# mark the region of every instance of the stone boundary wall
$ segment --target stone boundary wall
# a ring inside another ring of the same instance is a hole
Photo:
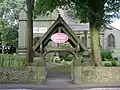
[[[12,83],[16,84],[14,83],[19,84],[17,83],[22,84],[26,84],[24,83],[28,84],[33,83],[34,84],[38,83],[36,84],[41,83],[43,83],[43,78],[39,78],[42,76],[38,75],[41,73],[41,69],[38,68],[40,67],[31,66],[31,67],[17,68],[0,68],[0,82],[1,84],[6,83]]]
[[[116,83],[120,83],[120,67],[81,67],[82,73],[81,71],[82,74],[80,75],[82,75],[80,83],[82,80],[82,84],[109,84]]]
[[[120,67],[91,67],[87,66],[89,67],[77,67],[76,71],[72,71],[78,73],[74,73],[73,78],[75,82],[75,84],[105,84],[120,83]],[[20,68],[0,68],[0,81],[1,85],[3,83],[13,83],[28,84],[32,83],[33,84],[41,84],[46,82],[46,78],[45,67],[29,66],[28,67]]]

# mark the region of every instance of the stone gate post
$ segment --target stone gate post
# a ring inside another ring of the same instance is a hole
[[[41,84],[46,82],[46,63],[43,57],[42,55],[36,63],[37,75],[37,80],[38,84]]]
[[[73,74],[74,78],[74,83],[77,84],[82,84],[82,72],[81,59],[81,55],[79,56],[80,55],[76,55],[76,60],[74,60],[73,65],[73,72],[74,76]]]

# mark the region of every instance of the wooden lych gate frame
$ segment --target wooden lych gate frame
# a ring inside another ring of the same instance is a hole
[[[42,62],[46,63],[45,62],[44,58],[47,53],[54,52],[68,52],[72,54],[75,58],[74,62],[74,66],[80,66],[79,53],[83,53],[82,52],[87,50],[87,49],[84,44],[81,43],[79,39],[73,31],[69,26],[63,19],[60,15],[59,15],[57,19],[48,30],[43,36],[43,37],[39,39],[37,43],[33,46],[33,50],[35,51],[39,51],[40,53],[40,57],[42,61]],[[66,34],[68,37],[68,41],[72,46],[72,48],[64,48],[62,47],[63,48],[58,47],[54,48],[46,48],[47,44],[51,41],[51,36],[56,33],[58,32],[61,32]],[[43,66],[46,67],[44,63],[42,66],[43,68]],[[43,78],[46,79],[46,78],[47,77]],[[74,76],[73,78],[75,78]]]

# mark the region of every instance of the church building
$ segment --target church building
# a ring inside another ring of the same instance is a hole
[[[42,15],[38,16],[35,20],[34,18],[33,27],[33,38],[37,40],[42,37],[53,23],[54,23],[58,16],[59,13],[64,20],[70,27],[75,33],[77,37],[78,37],[80,41],[86,45],[89,50],[90,48],[90,40],[89,25],[88,23],[84,24],[82,23],[78,23],[72,19],[70,18],[70,14],[67,10],[65,11],[66,10],[56,9],[58,10],[54,10],[51,14],[45,16]],[[110,25],[108,25],[108,28],[101,30],[100,35],[100,44],[102,49],[109,50],[113,51],[112,55],[114,56],[112,57],[119,58],[120,56],[120,30],[117,29]],[[19,36],[18,47],[18,51],[19,53],[24,51],[26,50],[27,40],[27,14],[26,14],[27,12],[25,8],[24,8],[20,10],[19,15]],[[37,42],[36,40],[34,43]]]

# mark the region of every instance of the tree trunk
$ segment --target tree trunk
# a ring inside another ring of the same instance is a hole
[[[95,66],[101,66],[102,62],[101,64],[101,57],[100,44],[100,28],[97,28],[94,26],[90,28],[91,40],[91,47],[92,55],[92,59],[94,63]]]
[[[100,33],[101,27],[103,23],[104,9],[104,4],[102,0],[88,0],[88,5],[91,11],[90,12],[89,18],[90,26],[91,41],[91,46],[92,54],[92,58],[94,62],[95,66],[101,66],[102,65],[101,61],[101,57],[100,44]]]
[[[32,7],[31,0],[27,0],[27,58],[29,63],[32,63],[33,61],[33,48],[32,50],[33,44],[33,21],[32,16],[33,18],[33,12],[31,11],[33,11]]]

